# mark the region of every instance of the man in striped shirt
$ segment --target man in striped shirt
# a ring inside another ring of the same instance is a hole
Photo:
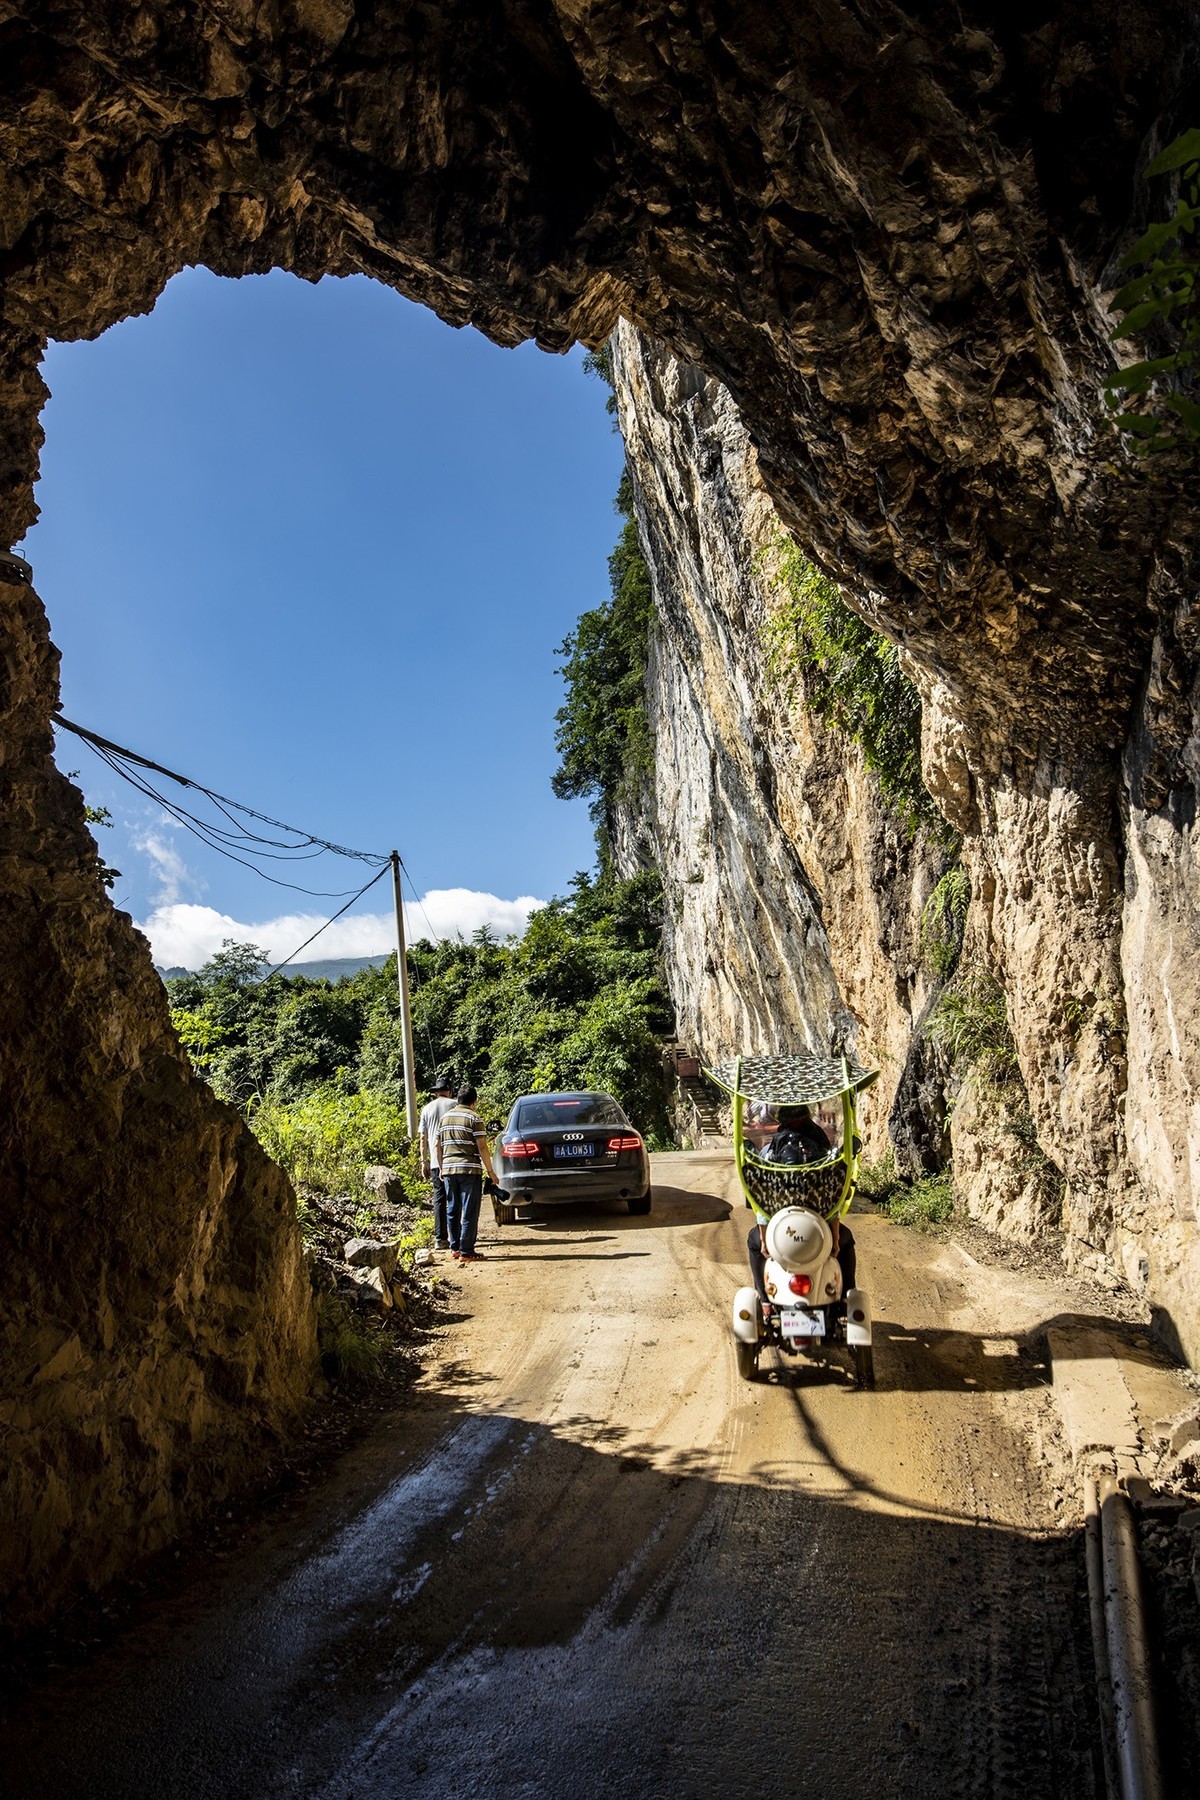
[[[438,1128],[439,1163],[446,1195],[448,1233],[451,1252],[460,1261],[482,1260],[475,1247],[484,1172],[494,1183],[495,1177],[484,1125],[474,1108],[477,1095],[474,1086],[466,1085],[459,1090],[456,1105],[444,1115]]]
[[[441,1072],[434,1079],[433,1096],[420,1113],[419,1128],[423,1176],[431,1181],[435,1224],[434,1249],[449,1249],[446,1215],[446,1200],[440,1170],[438,1144],[438,1128],[446,1113],[454,1107],[452,1079]]]

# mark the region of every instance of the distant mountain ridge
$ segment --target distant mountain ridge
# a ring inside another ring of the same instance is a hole
[[[314,980],[322,979],[333,982],[352,976],[363,968],[382,966],[388,959],[389,952],[368,957],[329,959],[290,964],[279,972],[288,978],[301,976]],[[154,965],[162,980],[167,981],[196,972],[177,966],[166,968]]]

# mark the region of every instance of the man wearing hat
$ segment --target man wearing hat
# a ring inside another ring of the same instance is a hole
[[[433,1084],[433,1096],[421,1111],[419,1125],[422,1175],[432,1183],[434,1212],[434,1248],[449,1249],[447,1228],[446,1195],[440,1169],[439,1130],[442,1119],[453,1106],[454,1084],[449,1074],[443,1071],[436,1075]]]

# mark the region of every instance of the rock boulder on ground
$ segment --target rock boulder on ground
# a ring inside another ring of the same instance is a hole
[[[376,1306],[385,1311],[390,1310],[394,1304],[391,1283],[379,1268],[351,1268],[350,1277],[356,1290],[355,1297],[360,1305]]]
[[[359,1236],[346,1241],[343,1252],[345,1260],[354,1269],[379,1270],[385,1280],[390,1279],[395,1270],[398,1258],[395,1246]]]
[[[364,1169],[363,1178],[365,1185],[382,1200],[393,1205],[402,1204],[406,1197],[403,1180],[399,1172],[387,1165],[372,1165]]]

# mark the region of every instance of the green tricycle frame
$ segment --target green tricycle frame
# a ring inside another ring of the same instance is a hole
[[[838,1221],[850,1210],[858,1174],[857,1096],[875,1082],[880,1071],[866,1069],[845,1056],[830,1059],[809,1053],[776,1056],[738,1057],[704,1068],[710,1079],[732,1096],[734,1152],[739,1179],[747,1203],[760,1218],[767,1218],[788,1205],[802,1205]],[[746,1101],[774,1107],[811,1106],[840,1099],[842,1118],[842,1143],[824,1158],[803,1164],[783,1165],[763,1161],[746,1143],[744,1113]]]

